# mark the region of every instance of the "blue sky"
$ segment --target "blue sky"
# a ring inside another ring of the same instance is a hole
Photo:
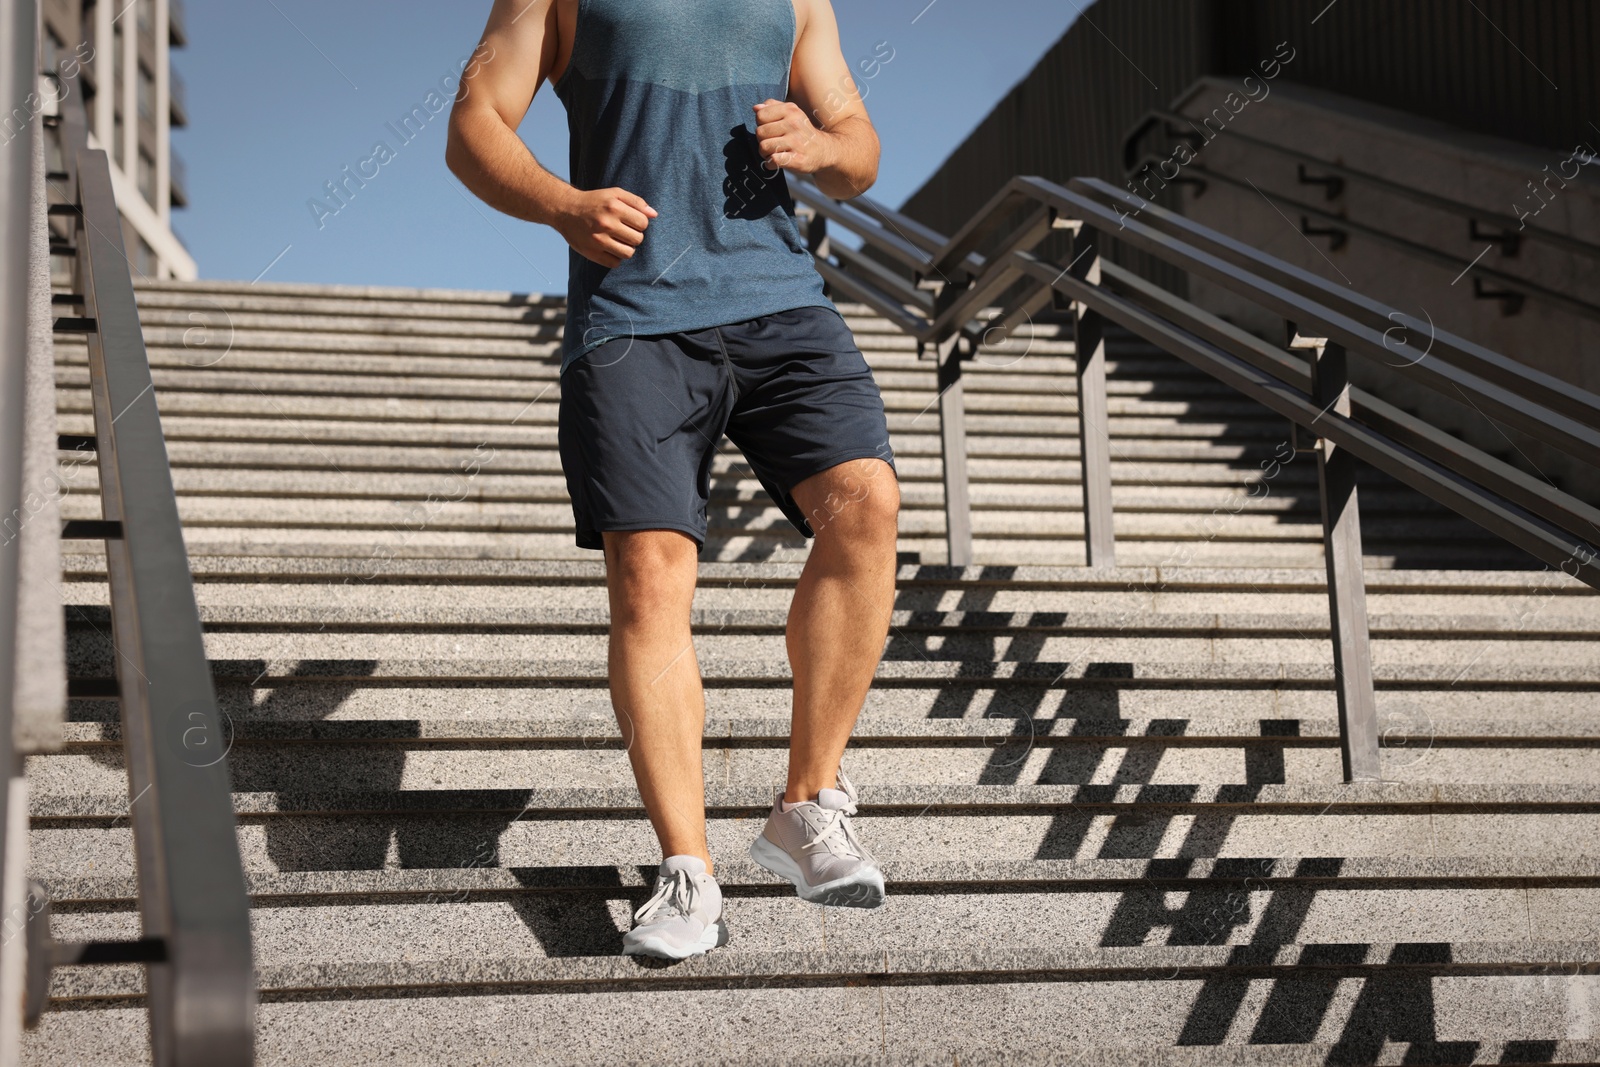
[[[174,66],[188,83],[190,127],[174,133],[174,149],[187,163],[190,207],[174,213],[174,226],[198,261],[201,277],[251,280],[271,265],[263,280],[565,292],[566,246],[552,230],[511,219],[471,200],[443,164],[446,111],[405,146],[388,130],[472,52],[490,7],[489,0],[187,0],[188,49],[174,52]],[[894,56],[867,85],[867,104],[885,145],[880,180],[872,195],[896,205],[918,186],[1070,24],[1078,5],[1057,0],[1009,0],[1003,4],[952,0],[835,0],[846,59],[854,63],[885,42]],[[520,132],[541,163],[565,177],[567,157],[566,113],[547,87],[540,91]],[[307,203],[347,166],[354,170],[380,139],[396,147],[395,156],[335,215],[317,220]]]

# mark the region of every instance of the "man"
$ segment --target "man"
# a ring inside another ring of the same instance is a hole
[[[785,635],[794,684],[787,785],[751,850],[752,859],[793,882],[802,898],[826,905],[877,907],[884,899],[883,875],[850,824],[857,795],[838,767],[885,642],[893,597],[898,492],[882,402],[868,367],[823,287],[798,231],[784,170],[805,174],[830,196],[858,196],[875,181],[880,146],[843,58],[829,0],[495,0],[479,54],[493,57],[467,72],[451,117],[447,163],[466,185],[498,211],[555,228],[571,246],[568,318],[563,344],[559,444],[581,547],[604,549],[611,615],[609,674],[612,699],[639,789],[663,855],[654,894],[636,914],[623,951],[681,960],[727,942],[706,833],[701,752],[705,711],[689,623],[714,453],[726,432],[792,524],[814,542],[796,587]],[[571,185],[543,170],[515,133],[540,85],[548,79],[568,110]]]

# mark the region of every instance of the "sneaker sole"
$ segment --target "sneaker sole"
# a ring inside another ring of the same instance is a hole
[[[673,945],[657,937],[646,937],[630,942],[625,936],[623,951],[624,955],[641,955],[677,961],[704,954],[727,943],[729,934],[726,921],[719,919],[715,925],[705,931],[699,941],[686,946]]]
[[[801,899],[824,906],[874,909],[884,905],[886,893],[881,871],[874,867],[869,867],[844,878],[817,886],[808,886],[799,868],[786,852],[762,836],[758,836],[748,852],[752,860],[769,871],[791,881]]]

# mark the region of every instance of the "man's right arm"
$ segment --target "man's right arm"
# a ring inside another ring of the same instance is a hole
[[[547,80],[560,52],[559,0],[496,0],[473,63],[465,70],[449,122],[446,162],[453,173],[485,203],[511,216],[554,227],[572,247],[587,258],[609,268],[631,257],[655,212],[641,197],[621,188],[581,191],[544,169],[516,133],[539,87]]]

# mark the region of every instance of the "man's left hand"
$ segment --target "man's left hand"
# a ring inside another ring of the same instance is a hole
[[[830,135],[814,126],[803,109],[795,103],[769,99],[754,107],[758,124],[756,131],[761,156],[772,168],[812,174],[832,164]]]

